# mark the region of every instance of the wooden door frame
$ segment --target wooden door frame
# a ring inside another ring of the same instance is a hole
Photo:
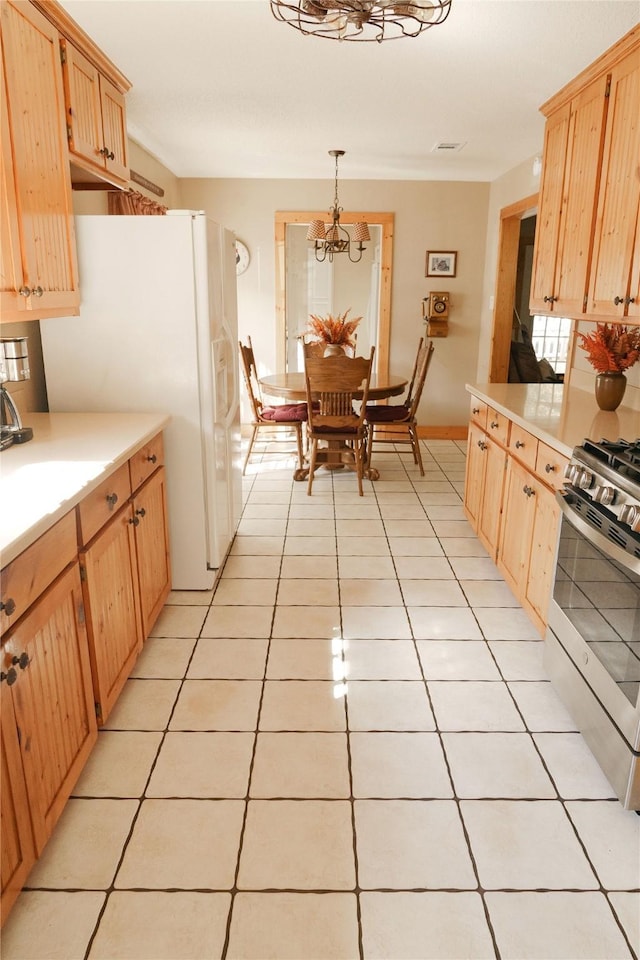
[[[340,212],[340,223],[351,224],[361,221],[381,227],[380,276],[380,293],[376,351],[374,365],[378,377],[387,378],[389,371],[391,311],[391,289],[393,254],[394,212]],[[327,220],[326,211],[276,211],[275,216],[275,246],[276,260],[275,283],[276,315],[276,369],[285,371],[286,333],[285,242],[287,224],[307,224],[314,219]]]
[[[520,230],[520,223],[527,213],[538,207],[538,196],[537,192],[500,210],[500,225],[498,247],[498,256],[494,300],[494,307],[489,368],[489,382],[503,383],[508,381],[510,346],[515,300]]]

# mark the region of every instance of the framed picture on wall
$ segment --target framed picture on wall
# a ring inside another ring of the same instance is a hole
[[[444,252],[438,251],[427,251],[426,258],[426,266],[425,277],[456,277],[456,272],[457,252],[453,251]]]

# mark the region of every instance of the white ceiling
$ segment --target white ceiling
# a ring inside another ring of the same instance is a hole
[[[129,134],[179,177],[333,178],[333,162],[327,151],[334,148],[347,151],[340,163],[340,178],[491,181],[541,149],[544,119],[537,108],[640,20],[639,0],[454,0],[448,20],[417,37],[377,43],[345,43],[303,35],[272,17],[268,0],[62,0],[62,5],[133,83],[127,99]],[[438,156],[431,151],[441,140],[466,143],[460,152]]]

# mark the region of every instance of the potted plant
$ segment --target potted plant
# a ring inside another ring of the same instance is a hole
[[[640,327],[631,327],[620,324],[610,324],[597,322],[594,330],[587,334],[578,333],[579,345],[586,352],[588,360],[597,372],[595,390],[596,400],[601,410],[615,410],[622,400],[626,387],[626,378],[624,372],[640,359]]]
[[[308,323],[308,331],[315,341],[324,343],[328,346],[340,347],[339,350],[324,351],[327,353],[344,353],[344,347],[355,347],[355,339],[354,334],[362,317],[348,319],[349,307],[344,313],[335,315],[329,314],[324,317],[311,314]]]

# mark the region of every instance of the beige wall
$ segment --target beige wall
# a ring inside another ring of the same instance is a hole
[[[485,183],[345,180],[339,184],[340,201],[345,210],[389,212],[395,213],[390,362],[391,374],[410,374],[418,341],[425,331],[421,301],[430,291],[448,290],[452,294],[448,339],[438,339],[420,411],[420,424],[440,426],[463,425],[468,422],[468,406],[465,383],[476,379],[487,226],[489,185]],[[248,246],[252,258],[248,270],[238,278],[239,334],[243,340],[249,333],[265,373],[276,371],[274,213],[279,210],[328,209],[333,195],[333,183],[327,180],[180,180],[180,207],[204,209],[209,216],[228,227]],[[458,266],[456,279],[425,279],[426,250],[457,250]]]

